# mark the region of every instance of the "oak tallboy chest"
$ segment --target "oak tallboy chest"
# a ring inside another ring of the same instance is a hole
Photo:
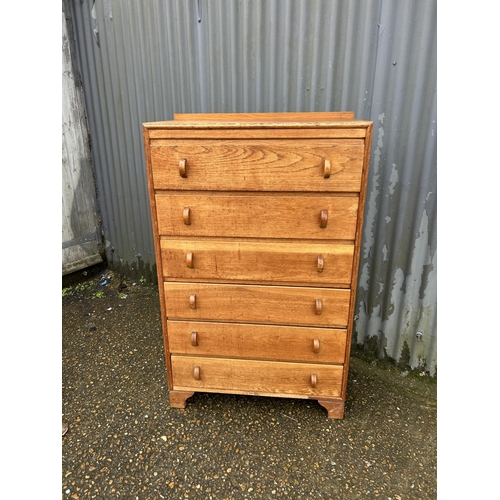
[[[160,297],[167,372],[171,407],[185,408],[186,400],[196,392],[206,392],[314,399],[327,410],[330,418],[343,418],[346,391],[372,127],[372,122],[355,120],[353,113],[276,113],[175,115],[174,120],[143,124],[144,141]]]

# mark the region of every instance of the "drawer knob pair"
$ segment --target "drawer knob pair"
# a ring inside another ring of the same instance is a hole
[[[182,157],[179,161],[179,173],[182,178],[187,178],[187,159]],[[326,159],[325,159],[323,168],[323,172],[324,178],[329,178],[331,174],[331,164],[330,160]]]
[[[192,251],[188,251],[186,254],[186,264],[188,268],[192,268],[194,267],[193,258],[194,260],[194,255]],[[317,272],[322,273],[324,269],[324,257],[320,254],[317,258]]]
[[[193,372],[193,376],[195,380],[201,380],[201,371],[200,366],[194,366]],[[317,386],[318,381],[317,376],[316,374],[311,374],[310,377],[310,384],[312,388],[316,388]]]
[[[190,338],[190,344],[195,347],[199,346],[198,337],[198,332],[192,332]],[[313,341],[313,352],[315,353],[319,353],[320,349],[320,339],[318,338],[314,338]]]
[[[179,161],[179,173],[182,178],[187,178],[187,159],[182,157]],[[325,159],[323,167],[323,172],[324,178],[329,178],[331,174],[331,164],[330,160],[326,159]]]
[[[324,209],[320,211],[320,227],[322,228],[326,228],[328,223],[328,210]],[[183,209],[183,220],[185,225],[191,225],[191,210],[188,206]]]
[[[315,302],[315,313],[320,316],[323,310],[323,303],[322,299],[316,299]],[[198,307],[197,306],[196,293],[195,295],[194,293],[189,295],[189,300],[190,308],[194,310]],[[318,344],[318,350],[319,348],[319,340],[315,338],[314,341],[314,345]]]

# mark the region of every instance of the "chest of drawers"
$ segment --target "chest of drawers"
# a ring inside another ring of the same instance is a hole
[[[345,402],[361,236],[372,127],[372,122],[355,120],[352,113],[262,113],[253,114],[219,114],[175,115],[174,120],[142,124],[157,267],[170,404],[174,408],[185,408],[186,400],[196,392],[205,392],[313,399],[327,409],[329,418],[343,418]]]

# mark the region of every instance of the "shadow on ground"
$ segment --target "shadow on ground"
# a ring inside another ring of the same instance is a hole
[[[63,299],[62,418],[70,427],[62,439],[62,498],[75,499],[178,499],[191,498],[214,499],[251,499],[255,498],[330,499],[381,498],[395,500],[437,498],[436,415],[436,380],[405,372],[352,357],[344,420],[328,419],[325,409],[315,401],[197,393],[189,399],[185,410],[170,409],[168,400],[157,285],[124,279],[102,268],[66,278]]]

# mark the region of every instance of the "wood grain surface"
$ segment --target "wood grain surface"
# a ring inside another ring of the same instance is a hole
[[[282,113],[195,113],[174,114],[174,120],[179,121],[189,121],[198,122],[207,121],[211,122],[215,121],[220,122],[275,122],[279,121],[286,122],[310,122],[325,121],[348,120],[354,120],[354,112],[284,112]]]
[[[170,192],[160,192],[156,197],[159,235],[237,237],[317,239],[326,240],[353,240],[355,235],[358,206],[358,195],[307,195],[303,194],[289,195],[275,195],[260,193],[245,194],[201,192],[192,193]],[[325,228],[320,227],[322,210],[328,210],[328,222]],[[185,208],[190,210],[189,224],[185,223]]]
[[[168,381],[172,407],[184,408],[188,398],[198,391],[316,399],[327,409],[329,418],[343,418],[362,231],[373,122],[354,119],[352,112],[316,112],[308,113],[259,113],[175,114],[174,120],[142,124],[160,294]]]
[[[170,348],[171,354],[198,356],[248,358],[266,360],[275,360],[317,363],[336,363],[341,365],[344,361],[346,336],[346,329],[280,326],[276,325],[263,325],[235,323],[183,321],[168,320],[168,325]]]
[[[311,140],[307,141],[283,140],[227,140],[223,141],[203,140],[176,140],[163,142],[161,146],[151,146],[152,169],[155,189],[274,191],[319,191],[360,192],[364,145],[362,140]],[[325,160],[330,164],[330,177],[324,176]]]
[[[161,244],[163,278],[188,281],[200,280],[253,281],[306,283],[323,286],[328,284],[333,285],[350,285],[354,245],[338,243],[271,242],[267,240],[257,241],[211,239],[207,240],[187,239],[162,239]]]
[[[246,322],[339,327],[345,328],[348,322],[349,302],[351,291],[347,289],[249,285],[164,282],[167,316],[172,319],[207,320],[238,322]],[[322,314],[317,314],[316,303],[318,299],[322,301]],[[192,308],[191,297],[194,293],[196,308]]]
[[[325,365],[315,364],[226,359],[222,358],[172,356],[173,378],[173,389],[183,391],[197,391],[222,389],[233,392],[249,391],[254,392],[288,394],[299,394],[311,396],[339,396],[341,387],[343,367],[338,365]],[[316,375],[316,387],[311,387],[311,375]],[[198,366],[199,379],[195,379],[195,370]]]

